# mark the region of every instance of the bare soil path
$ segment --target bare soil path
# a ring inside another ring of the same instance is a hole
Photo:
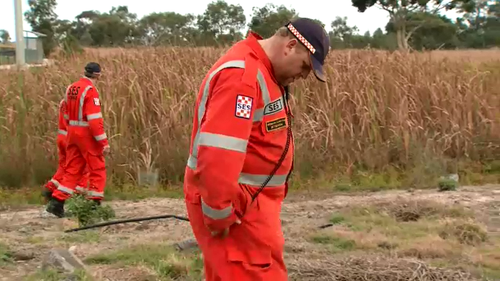
[[[484,224],[489,236],[489,241],[495,241],[500,235],[500,184],[478,187],[461,187],[458,191],[448,192],[440,192],[428,190],[404,191],[387,191],[360,195],[306,194],[293,194],[284,202],[282,214],[283,229],[286,240],[286,258],[290,272],[290,280],[384,280],[407,280],[383,278],[382,270],[392,270],[396,274],[398,266],[393,268],[389,265],[380,265],[388,259],[400,260],[404,257],[395,257],[394,252],[363,259],[368,265],[360,265],[359,252],[369,248],[345,246],[340,247],[343,251],[332,251],[331,247],[321,242],[311,240],[311,235],[317,232],[317,227],[331,221],[333,215],[348,207],[390,203],[407,200],[413,201],[428,200],[448,206],[461,206],[474,212],[478,223]],[[63,230],[78,226],[75,221],[67,219],[40,218],[41,207],[18,210],[7,210],[0,212],[0,247],[3,243],[5,249],[0,248],[0,280],[21,280],[39,271],[42,260],[50,249],[59,247],[66,248],[76,246],[75,254],[82,259],[96,255],[108,254],[133,245],[141,245],[149,243],[161,243],[170,244],[192,238],[191,230],[188,223],[171,219],[124,224],[106,227],[96,230],[65,234]],[[154,198],[137,201],[116,201],[107,203],[114,208],[118,219],[167,214],[186,216],[183,200]],[[158,277],[158,268],[143,265],[125,266],[117,264],[96,263],[88,265],[89,271],[96,280],[172,280]],[[356,265],[365,267],[369,265],[374,268],[373,277],[358,278],[346,271],[343,279],[339,274],[341,269],[350,264],[352,270]],[[331,233],[342,231],[343,227],[340,223],[324,230]],[[406,260],[408,269],[424,262],[420,260]],[[487,257],[500,264],[500,252]],[[359,236],[356,245],[364,245],[368,236]],[[463,280],[459,272],[457,276],[450,279],[443,278],[439,280]],[[411,280],[438,280],[438,279],[415,278]]]

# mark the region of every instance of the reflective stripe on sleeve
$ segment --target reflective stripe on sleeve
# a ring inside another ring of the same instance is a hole
[[[103,133],[103,134],[95,136],[94,135],[94,139],[97,141],[100,141],[106,139],[107,139],[107,137],[106,133]]]
[[[231,215],[232,211],[232,205],[223,209],[219,210],[220,209],[215,209],[207,205],[202,198],[201,204],[202,202],[202,210],[203,214],[212,219],[216,220],[220,220],[228,218]]]
[[[102,118],[102,114],[100,111],[99,113],[89,114],[87,115],[87,119],[88,121],[96,119]]]
[[[60,185],[60,184],[57,180],[53,179],[51,179],[50,182],[51,182],[57,187],[61,186]]]
[[[58,132],[58,134],[65,135],[67,135],[67,131],[59,129]]]
[[[199,145],[215,147],[239,152],[246,152],[246,149],[248,141],[244,139],[218,134],[204,132],[200,134],[198,146]]]

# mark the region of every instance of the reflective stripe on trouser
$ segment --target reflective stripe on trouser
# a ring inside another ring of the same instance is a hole
[[[203,254],[204,268],[204,276],[206,281],[214,281],[229,280],[246,281],[263,280],[284,281],[288,280],[286,267],[283,257],[283,239],[279,217],[279,208],[271,208],[273,213],[269,213],[270,209],[256,208],[253,219],[247,221],[247,217],[243,217],[240,225],[231,226],[228,236],[221,242],[220,236],[213,237],[204,223],[204,215],[199,205],[185,201],[190,224],[194,235]],[[267,268],[258,268],[263,266]]]
[[[72,139],[69,135],[66,153],[67,163],[64,176],[60,186],[62,188],[53,193],[53,198],[54,197],[60,200],[65,200],[72,196],[75,190],[78,185],[82,186],[82,177],[85,177],[88,170],[88,178],[89,184],[86,193],[87,198],[92,199],[101,200],[103,197],[106,180],[105,160],[103,155],[95,155],[89,152],[94,146],[93,140],[90,138],[76,138]]]

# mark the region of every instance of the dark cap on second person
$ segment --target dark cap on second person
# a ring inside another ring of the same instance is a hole
[[[300,42],[309,50],[313,67],[314,73],[318,80],[326,83],[326,79],[323,67],[325,60],[330,48],[329,38],[324,29],[320,24],[309,18],[298,18],[293,20],[292,20],[285,25],[288,29],[297,39]]]
[[[85,72],[86,76],[87,74],[91,76],[98,75],[101,73],[101,68],[99,64],[95,62],[89,62],[85,67]]]

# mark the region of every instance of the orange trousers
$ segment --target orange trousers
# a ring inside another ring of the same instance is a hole
[[[54,192],[58,188],[63,178],[65,172],[66,166],[66,136],[59,134],[56,141],[57,146],[58,150],[58,165],[57,169],[55,173],[52,178],[43,186],[52,192]],[[86,168],[85,171],[81,179],[76,187],[76,192],[83,192],[87,189],[88,183],[88,172]]]
[[[106,180],[105,158],[93,139],[89,134],[81,134],[68,132],[66,151],[66,167],[64,175],[58,188],[53,193],[53,197],[63,201],[71,197],[76,191],[76,187],[88,171],[88,176],[89,184],[87,190],[87,198],[91,200],[102,200],[104,196],[104,191]]]
[[[283,258],[284,240],[281,228],[280,214],[281,204],[267,197],[260,195],[241,220],[241,224],[231,226],[227,238],[212,237],[210,232],[204,224],[199,194],[195,195],[187,195],[185,202],[189,219],[194,235],[203,254],[205,281],[258,281],[262,280],[281,281],[288,280],[286,267]]]

